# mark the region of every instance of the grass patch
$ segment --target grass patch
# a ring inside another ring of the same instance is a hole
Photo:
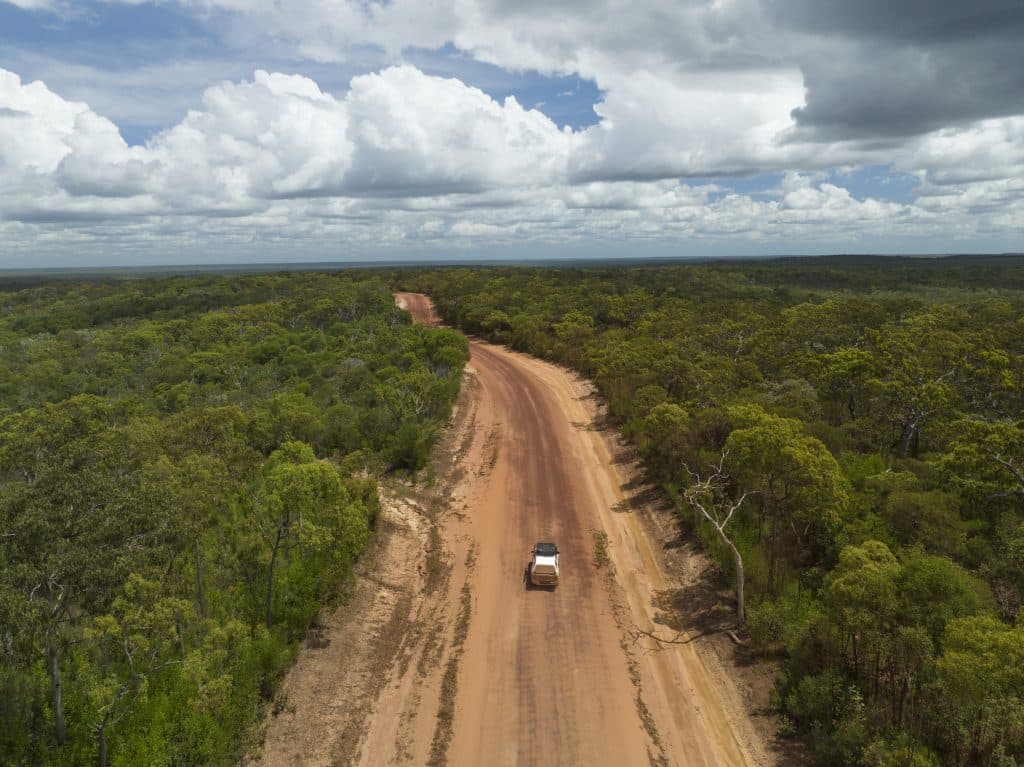
[[[431,752],[427,763],[428,767],[444,767],[447,763],[447,750],[453,735],[454,706],[457,691],[459,666],[464,649],[464,645],[468,631],[472,608],[471,592],[468,580],[461,589],[459,614],[456,622],[451,652],[442,682],[436,728],[431,746]]]
[[[424,590],[426,595],[434,594],[445,581],[448,575],[448,568],[445,561],[443,542],[440,527],[435,520],[431,520],[426,561],[426,579]]]
[[[595,567],[601,568],[610,564],[609,545],[609,539],[607,533],[603,530],[595,528],[592,532],[594,542],[593,563]]]

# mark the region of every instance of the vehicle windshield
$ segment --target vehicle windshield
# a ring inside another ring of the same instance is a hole
[[[558,552],[557,546],[553,543],[536,543],[534,550],[535,554],[541,556],[555,556]]]

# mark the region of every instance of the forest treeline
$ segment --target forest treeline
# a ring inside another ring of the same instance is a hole
[[[295,274],[0,285],[0,765],[213,765],[234,763],[296,651],[298,641],[326,599],[343,585],[367,539],[379,509],[375,476],[394,468],[420,468],[438,427],[448,419],[469,349],[461,333],[413,326],[408,315],[395,307],[387,285],[366,274]]]
[[[817,260],[615,269],[448,269],[396,275],[406,288],[428,291],[445,321],[472,334],[571,366],[594,381],[625,434],[637,445],[649,476],[678,501],[681,517],[735,582],[744,573],[749,634],[759,650],[784,658],[776,699],[795,733],[803,735],[816,764],[899,767],[1024,765],[1024,270],[1022,258],[963,259]]]

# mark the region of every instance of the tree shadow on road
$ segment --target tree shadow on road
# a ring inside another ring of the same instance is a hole
[[[696,577],[694,582],[678,588],[656,592],[654,603],[657,613],[656,622],[672,630],[694,638],[718,633],[735,627],[735,616],[734,601],[730,597],[728,584],[720,571],[715,568],[707,568]]]

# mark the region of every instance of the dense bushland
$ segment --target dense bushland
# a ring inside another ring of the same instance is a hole
[[[681,516],[734,580],[744,566],[748,629],[758,648],[786,659],[777,690],[779,705],[822,765],[1024,765],[1024,285],[1022,258],[960,259],[829,259],[618,269],[449,269],[398,276],[407,287],[429,292],[446,321],[466,331],[573,367],[593,379],[625,433],[636,443],[650,476],[678,500]]]
[[[297,641],[324,602],[345,581],[369,534],[379,505],[374,475],[392,469],[421,467],[436,429],[448,418],[469,348],[459,333],[413,326],[382,283],[359,275],[309,274],[189,278],[110,282],[43,282],[27,288],[0,287],[0,764],[212,765],[232,763],[297,649]]]

